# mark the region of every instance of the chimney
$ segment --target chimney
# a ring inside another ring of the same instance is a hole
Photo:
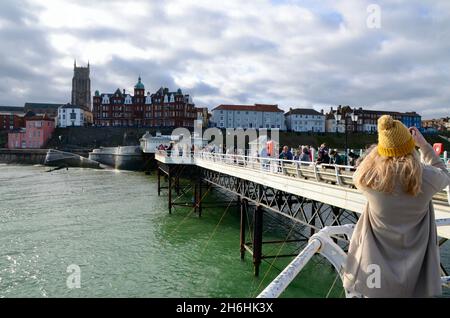
[[[324,112],[324,109],[321,109],[321,113],[323,116]]]
[[[123,93],[125,96],[125,89],[123,89]]]

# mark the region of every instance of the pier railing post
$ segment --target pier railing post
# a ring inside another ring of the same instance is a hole
[[[262,255],[262,237],[263,215],[263,211],[260,205],[257,205],[254,214],[253,247],[253,253],[254,275],[259,277],[259,268],[261,263]]]

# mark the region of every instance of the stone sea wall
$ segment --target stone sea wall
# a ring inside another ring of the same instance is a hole
[[[0,149],[0,163],[5,163],[9,164],[13,163],[18,164],[44,164],[46,155],[47,153],[47,149]]]

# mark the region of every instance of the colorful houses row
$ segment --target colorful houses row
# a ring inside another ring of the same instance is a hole
[[[40,148],[44,146],[51,137],[55,128],[55,121],[46,115],[38,116],[31,112],[29,112],[24,118],[25,124],[25,128],[20,128],[12,131],[8,133],[8,149],[27,148]]]
[[[268,105],[256,104],[254,105],[220,105],[213,109],[211,120],[214,126],[221,128],[262,128],[277,129],[298,132],[328,132],[332,133],[349,131],[356,132],[374,133],[377,129],[377,120],[384,114],[389,114],[402,122],[408,127],[415,126],[421,128],[421,116],[415,112],[398,112],[374,110],[369,110],[361,108],[356,109],[349,106],[338,106],[336,110],[332,108],[326,115],[323,110],[319,112],[311,108],[301,108],[291,109],[285,113],[276,105]]]
[[[84,126],[92,122],[92,115],[90,111],[83,107],[69,104],[62,105],[58,104],[46,104],[26,103],[24,107],[10,107],[0,106],[0,130],[8,130],[8,148],[41,148],[50,139],[55,127]]]

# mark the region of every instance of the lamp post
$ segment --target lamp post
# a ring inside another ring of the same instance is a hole
[[[344,127],[345,133],[345,164],[348,165],[348,139],[347,118],[351,117],[352,124],[357,123],[358,119],[358,116],[355,111],[354,111],[350,113],[346,112],[344,115],[340,114],[336,111],[335,116],[337,128],[340,121],[343,120]]]

